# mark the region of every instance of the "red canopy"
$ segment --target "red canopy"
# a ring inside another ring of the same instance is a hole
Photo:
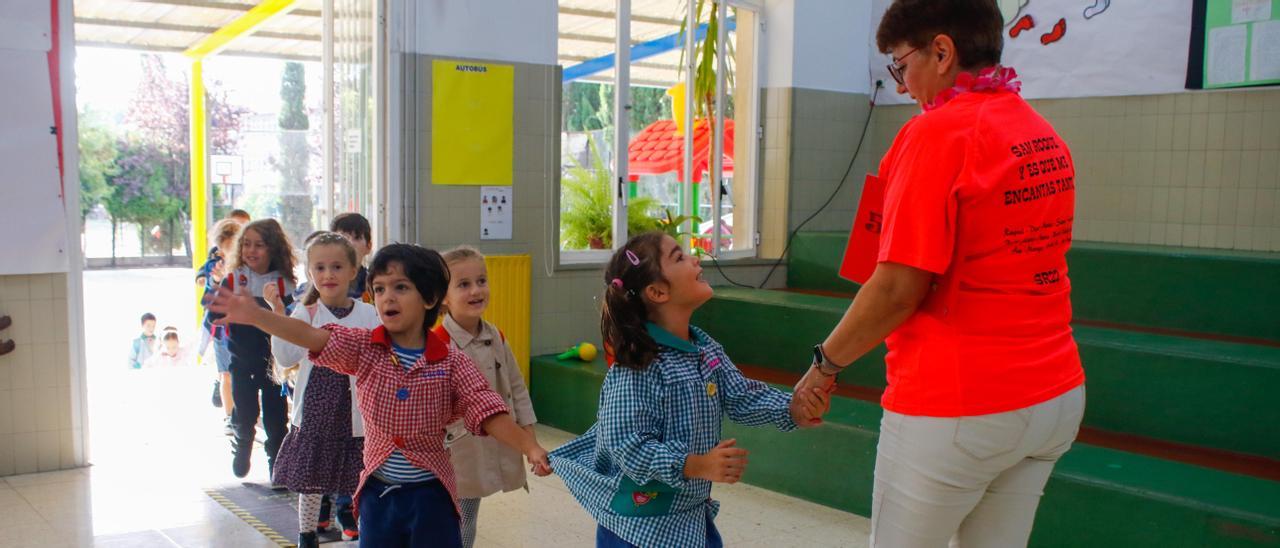
[[[683,172],[684,135],[676,135],[676,123],[671,120],[660,120],[653,123],[632,139],[628,147],[629,167],[629,179],[635,183],[640,175],[657,175],[676,172],[680,181],[687,180]],[[707,118],[695,120],[693,132],[694,151],[693,155],[694,169],[693,182],[700,183],[703,172],[709,171],[710,152],[712,128]],[[733,174],[734,120],[724,120],[723,170],[725,174]]]

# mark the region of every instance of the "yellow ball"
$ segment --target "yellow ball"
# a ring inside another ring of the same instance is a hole
[[[595,346],[590,343],[583,342],[579,347],[579,355],[581,360],[586,361],[593,361],[597,355],[597,350]]]

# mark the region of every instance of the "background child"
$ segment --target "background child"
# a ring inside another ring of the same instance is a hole
[[[500,396],[492,391],[466,355],[427,330],[436,319],[450,279],[447,267],[438,253],[415,245],[393,244],[380,249],[371,266],[371,284],[382,325],[372,331],[329,324],[321,330],[297,319],[285,318],[261,309],[248,297],[221,290],[210,308],[228,316],[220,321],[251,324],[311,351],[314,363],[356,377],[360,408],[366,428],[364,468],[355,501],[360,510],[360,546],[460,546],[454,475],[441,434],[448,424],[461,417],[472,434],[488,434],[519,450],[530,460],[537,475],[550,474],[545,450],[511,418]]]
[[[443,254],[450,272],[449,290],[445,297],[446,314],[435,332],[444,339],[450,341],[470,357],[491,388],[501,396],[518,424],[532,436],[536,419],[530,397],[515,357],[503,334],[492,324],[482,319],[490,294],[484,257],[475,248],[461,246]],[[471,548],[474,544],[480,499],[491,494],[528,488],[521,453],[490,438],[469,436],[460,421],[449,426],[446,439],[457,478],[462,544],[465,548]]]
[[[234,409],[230,368],[231,356],[224,326],[214,325],[207,310],[203,320],[202,339],[199,355],[204,355],[206,340],[213,343],[217,375],[215,382],[213,400],[215,406],[221,407],[225,410],[224,429],[229,436],[235,434],[230,420]],[[231,251],[243,225],[235,219],[228,218],[217,222],[211,231],[212,247],[209,258],[197,274],[197,283],[203,283],[205,298],[222,283],[226,269],[225,254],[223,250]]]
[[[150,312],[142,314],[141,319],[142,333],[131,342],[131,348],[129,361],[131,369],[141,369],[142,366],[154,351],[156,344],[156,337],[154,333],[156,322],[156,317]]]
[[[747,450],[735,447],[735,440],[720,440],[723,417],[748,426],[771,424],[784,431],[816,424],[828,397],[824,390],[792,396],[742,376],[716,341],[689,323],[694,311],[712,297],[712,288],[704,281],[697,257],[686,255],[674,239],[658,231],[635,236],[611,258],[605,273],[606,289],[601,324],[602,337],[615,351],[617,362],[608,372],[602,388],[597,421],[585,434],[551,453],[552,464],[576,498],[597,521],[597,546],[723,546],[712,519],[719,505],[710,499],[711,482],[737,483],[745,470]]]
[[[259,412],[267,435],[264,447],[268,457],[269,469],[274,467],[274,461],[287,429],[287,403],[271,373],[271,358],[270,336],[252,325],[236,325],[227,329],[234,408],[232,418],[235,434],[233,438],[233,474],[242,478],[248,474]],[[268,308],[263,291],[265,285],[273,285],[286,304],[292,301],[290,294],[295,284],[293,250],[281,226],[273,219],[262,219],[246,225],[240,232],[221,288],[252,298],[260,308]],[[214,312],[213,317],[216,321],[220,316]]]
[[[147,360],[144,365],[148,368],[185,366],[191,363],[191,356],[187,349],[182,347],[176,327],[168,326],[162,330],[161,341],[156,350]]]
[[[340,234],[348,238],[357,252],[359,269],[355,282],[350,289],[351,297],[367,303],[373,303],[373,296],[367,289],[367,270],[365,266],[365,260],[371,252],[371,226],[367,218],[358,213],[348,212],[337,215],[330,224],[330,231]]]
[[[351,494],[355,492],[363,465],[364,428],[356,400],[355,378],[321,367],[314,367],[304,348],[272,336],[272,351],[278,365],[300,364],[296,374],[291,427],[282,444],[272,480],[299,494],[299,547],[317,546],[316,532],[322,497],[327,494]],[[292,316],[313,326],[321,326],[332,323],[349,327],[371,329],[381,325],[376,310],[370,305],[351,298],[348,294],[358,268],[357,251],[347,239],[337,233],[325,232],[312,239],[306,250],[310,291],[294,308]],[[358,538],[358,530],[354,518],[340,516],[345,541]],[[274,289],[269,285],[264,292],[274,311],[282,314],[285,306]]]

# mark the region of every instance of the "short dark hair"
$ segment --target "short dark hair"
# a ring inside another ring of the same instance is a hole
[[[434,326],[449,286],[450,277],[449,270],[442,256],[435,250],[412,244],[395,243],[383,247],[376,253],[368,270],[368,284],[372,287],[375,277],[389,273],[390,266],[394,263],[399,264],[405,275],[409,279],[426,302],[434,302],[433,308],[428,309],[424,322],[428,329]]]
[[[163,332],[162,339],[166,341],[170,339],[178,340],[179,338],[177,328],[172,326],[167,326],[161,331]]]
[[[251,219],[251,215],[247,211],[243,209],[233,209],[227,214],[226,218],[230,219],[231,218],[239,217],[243,217],[247,219]]]
[[[360,214],[355,212],[348,212],[337,215],[332,221],[329,230],[333,232],[343,232],[363,237],[366,242],[372,242],[371,225],[367,218]]]
[[[156,316],[150,312],[142,314],[140,324],[144,324],[148,321],[156,321]]]
[[[1003,18],[994,0],[895,0],[884,13],[876,34],[877,47],[883,53],[888,53],[895,47],[904,43],[912,47],[926,48],[937,35],[945,34],[955,42],[960,69],[974,69],[995,65],[1000,62],[1003,44]]]

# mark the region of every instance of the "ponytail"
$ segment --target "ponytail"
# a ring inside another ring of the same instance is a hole
[[[650,285],[663,280],[661,269],[661,249],[664,233],[656,231],[636,235],[613,255],[606,268],[604,302],[601,319],[601,334],[606,345],[613,350],[617,365],[635,369],[644,369],[658,356],[658,345],[647,331],[648,311],[642,292]]]

